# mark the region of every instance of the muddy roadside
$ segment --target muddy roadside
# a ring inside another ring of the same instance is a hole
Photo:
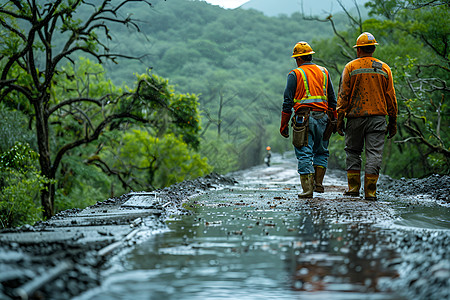
[[[139,231],[157,232],[166,228],[164,221],[171,214],[186,214],[190,211],[183,209],[183,204],[191,197],[225,185],[232,185],[236,183],[234,179],[213,173],[204,177],[180,183],[167,188],[150,192],[132,192],[116,198],[111,198],[84,209],[74,209],[61,212],[45,222],[0,231],[0,299],[69,299],[99,285],[101,281],[101,268],[121,249],[134,246],[134,238]]]
[[[0,277],[0,299],[28,298],[69,299],[102,283],[101,270],[120,249],[133,246],[136,233],[143,229],[149,232],[165,229],[164,221],[172,214],[190,214],[189,210],[184,209],[185,202],[194,196],[216,189],[237,184],[241,179],[240,175],[226,176],[212,174],[203,178],[185,182],[160,190],[149,193],[131,193],[118,198],[109,199],[83,210],[72,210],[63,212],[46,222],[6,231],[0,232],[0,266],[2,270]],[[395,248],[399,258],[388,266],[398,270],[399,279],[388,283],[392,289],[409,286],[409,293],[419,299],[434,295],[431,299],[445,299],[445,287],[449,287],[450,263],[448,253],[449,235],[427,230],[397,230],[390,234],[391,243],[389,247]],[[382,201],[375,203],[350,198],[317,196],[310,200],[306,200],[304,204],[313,211],[317,222],[346,222],[358,224],[377,224],[381,221],[388,221],[398,217],[390,204]],[[411,195],[423,195],[444,201],[448,198],[450,180],[448,176],[434,176],[423,180],[393,180],[387,177],[381,180],[379,192],[388,195],[401,196],[411,202],[419,201]],[[344,188],[341,182],[333,182],[325,187],[334,195],[340,194]],[[343,178],[344,173],[340,171],[329,171],[329,178]],[[424,184],[432,180],[434,184],[432,189]],[[276,177],[276,171],[268,177]]]

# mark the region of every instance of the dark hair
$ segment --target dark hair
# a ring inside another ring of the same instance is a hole
[[[362,46],[358,48],[361,48],[362,51],[366,53],[370,53],[369,54],[374,52],[376,48],[375,45],[370,45],[366,46]]]
[[[305,61],[312,61],[312,54],[310,54],[306,55],[297,57],[300,58]]]

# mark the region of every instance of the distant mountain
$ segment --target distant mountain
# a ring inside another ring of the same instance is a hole
[[[261,11],[268,16],[277,16],[280,14],[284,14],[289,16],[293,13],[298,12],[302,12],[302,6],[303,8],[303,12],[307,15],[317,15],[319,16],[338,13],[343,11],[337,0],[316,0],[312,1],[292,0],[250,0],[250,1],[242,5],[241,8],[246,9],[253,9]],[[340,1],[347,10],[353,10],[355,7],[354,2],[355,0],[342,0]],[[362,11],[365,11],[364,4],[369,1],[365,0],[356,0],[357,4]]]

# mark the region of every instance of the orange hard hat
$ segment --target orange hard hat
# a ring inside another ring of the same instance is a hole
[[[271,150],[271,148],[272,147],[268,146],[266,148],[267,151]]]
[[[364,32],[357,38],[356,45],[353,46],[353,48],[367,46],[374,45],[378,45],[377,41],[376,41],[374,36],[370,33],[368,32]]]
[[[310,45],[307,42],[301,41],[294,46],[292,58],[311,54],[315,53],[312,49]]]

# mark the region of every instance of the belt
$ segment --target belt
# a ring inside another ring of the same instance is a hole
[[[325,117],[325,111],[321,110],[319,111],[311,111],[311,116],[314,118],[318,118],[316,119],[323,118],[324,115]]]
[[[302,107],[301,107],[294,113],[299,114],[303,114],[312,112],[319,113],[323,113],[327,111],[319,108]]]

